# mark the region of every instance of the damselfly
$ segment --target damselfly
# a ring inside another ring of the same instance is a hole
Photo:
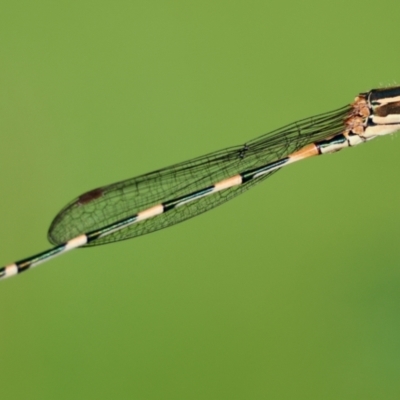
[[[105,244],[140,236],[175,224],[200,214],[227,201],[265,179],[284,166],[310,157],[334,152],[363,143],[377,137],[393,133],[400,129],[400,86],[372,90],[358,95],[352,103],[339,109],[293,123],[263,135],[244,144],[222,150],[143,175],[92,190],[78,197],[62,209],[49,227],[48,238],[55,247],[31,257],[0,268],[0,278],[10,277],[75,248]]]

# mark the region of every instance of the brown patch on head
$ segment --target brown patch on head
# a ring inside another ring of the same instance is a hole
[[[387,115],[394,114],[400,114],[400,102],[391,102],[393,103],[388,103],[381,106],[376,107],[374,111],[374,115],[381,117],[386,117]]]
[[[102,188],[98,188],[90,191],[79,196],[77,203],[80,205],[84,205],[90,203],[90,202],[99,198],[104,194],[102,193],[104,193]]]

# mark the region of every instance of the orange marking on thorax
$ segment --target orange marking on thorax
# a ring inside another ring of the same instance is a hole
[[[353,108],[353,115],[357,115],[365,119],[366,118],[370,115],[370,110],[368,106],[368,103],[365,97],[366,96],[359,96],[357,97],[356,97],[354,102],[351,104]]]

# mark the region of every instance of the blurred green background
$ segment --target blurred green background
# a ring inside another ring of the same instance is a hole
[[[310,160],[285,169],[241,197],[206,214],[172,228],[126,242],[70,253],[23,275],[0,283],[1,399],[400,399],[400,234],[399,136],[394,135],[338,154]],[[387,0],[368,4],[364,1],[170,1],[37,1],[2,1],[0,17],[0,252],[2,265],[47,249],[46,231],[53,217],[67,202],[87,190],[246,141],[295,120],[340,107],[352,101],[359,92],[395,83],[400,77],[398,19],[400,3]]]

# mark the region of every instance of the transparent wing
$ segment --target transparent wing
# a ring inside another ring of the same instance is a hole
[[[81,234],[97,230],[138,213],[150,207],[188,194],[212,185],[217,182],[245,171],[257,168],[280,159],[310,143],[335,135],[343,131],[345,117],[351,108],[347,106],[338,110],[296,122],[252,140],[241,146],[235,146],[136,177],[92,190],[75,199],[62,209],[53,221],[49,229],[48,238],[52,244],[61,244]],[[195,216],[227,201],[265,179],[272,174],[267,174],[241,185],[199,199],[147,220],[142,221],[89,243],[88,246],[103,244],[135,237],[167,227]]]

